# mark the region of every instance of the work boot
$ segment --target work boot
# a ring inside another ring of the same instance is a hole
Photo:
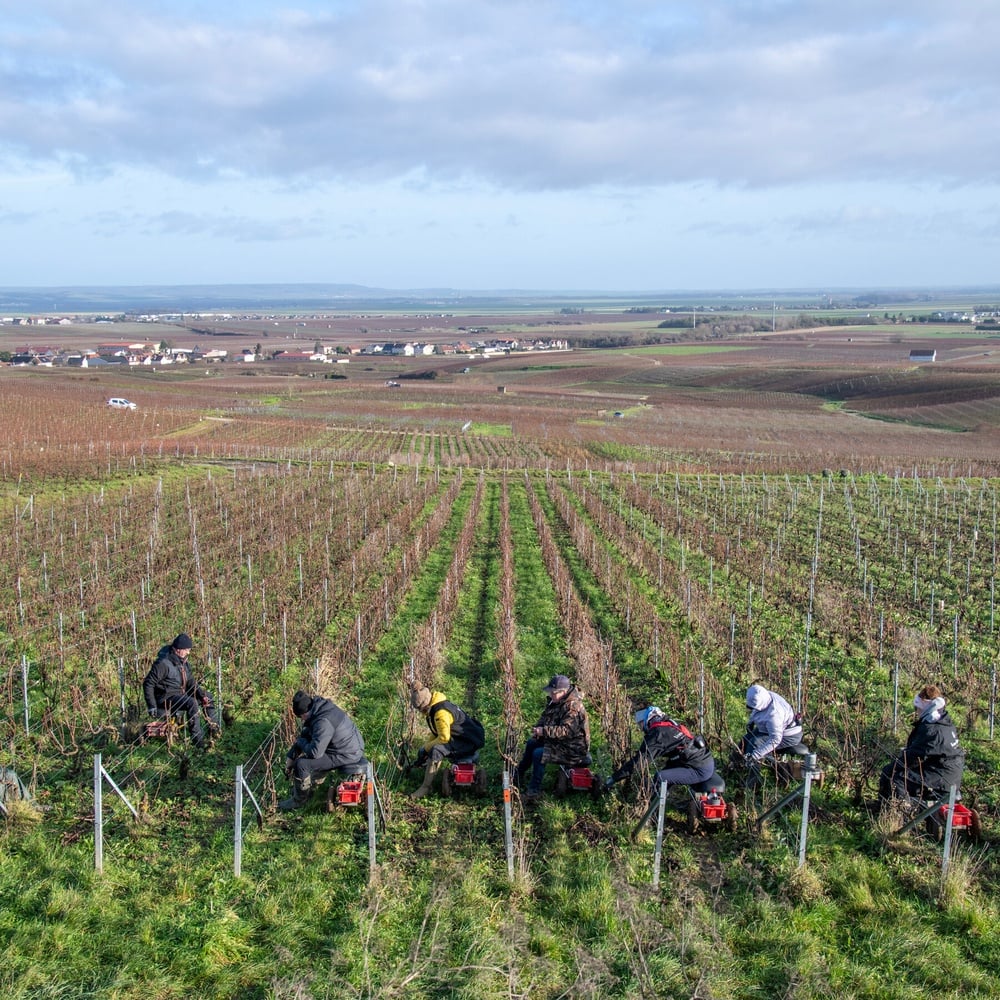
[[[442,763],[440,760],[429,762],[426,767],[423,781],[421,785],[411,793],[411,798],[418,799],[422,798],[430,792],[435,775],[440,768]]]
[[[308,777],[304,779],[295,779],[293,782],[293,792],[290,798],[282,800],[278,803],[278,808],[283,811],[291,811],[300,808],[308,803],[312,796],[313,789],[311,780]]]

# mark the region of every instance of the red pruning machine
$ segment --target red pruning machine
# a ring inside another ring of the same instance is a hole
[[[153,740],[165,740],[170,747],[179,734],[180,726],[174,717],[161,717],[147,722],[143,725],[141,736],[142,742]]]
[[[979,840],[982,835],[981,817],[976,810],[967,807],[960,802],[956,802],[952,819],[952,832],[957,833],[963,832],[974,840]],[[938,841],[943,839],[948,820],[949,806],[945,803],[926,817],[926,831]]]
[[[453,795],[456,790],[472,790],[476,795],[481,797],[486,794],[488,782],[486,771],[478,765],[478,751],[474,756],[455,761],[442,769],[440,784],[440,791],[442,796],[449,797]]]
[[[573,766],[560,764],[556,780],[555,793],[558,797],[564,797],[573,792],[589,792],[594,799],[600,797],[604,790],[604,783],[598,774],[591,770],[592,759],[589,754],[586,759],[578,764]]]
[[[737,810],[734,804],[725,800],[723,796],[725,785],[720,776],[716,774],[709,780],[689,789],[691,797],[688,805],[687,830],[692,834],[702,827],[708,828],[720,824],[733,833],[737,827]]]
[[[738,815],[734,804],[724,799],[725,781],[719,773],[715,772],[709,779],[692,786],[687,786],[689,794],[686,827],[688,833],[693,834],[703,827],[706,831],[721,826],[731,832],[736,832]],[[658,791],[654,789],[648,807],[631,834],[631,838],[634,842],[643,829],[660,807],[660,796]]]
[[[327,793],[327,812],[333,812],[337,806],[354,807],[364,804],[367,784],[367,780],[364,774],[355,774],[337,783],[331,783]]]

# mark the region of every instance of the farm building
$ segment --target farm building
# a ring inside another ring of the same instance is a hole
[[[913,362],[927,363],[936,361],[936,349],[914,349],[910,351],[909,360]]]

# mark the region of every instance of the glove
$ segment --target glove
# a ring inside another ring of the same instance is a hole
[[[614,777],[609,777],[604,781],[604,787],[605,791],[610,790],[614,786],[615,782]]]
[[[150,708],[148,711],[150,718],[159,718],[163,714],[163,710],[159,708]]]
[[[419,767],[425,766],[429,756],[428,752],[422,747],[417,754],[414,766]]]
[[[204,708],[213,708],[212,703],[210,698],[206,695],[203,695],[198,698],[200,705]]]
[[[758,762],[754,755],[750,753],[746,753],[743,758],[743,765],[748,769],[754,767]]]
[[[285,758],[284,775],[287,779],[291,776],[293,765],[293,758],[289,756]]]

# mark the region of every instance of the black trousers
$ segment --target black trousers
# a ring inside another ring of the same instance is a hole
[[[879,784],[879,798],[884,800],[889,798],[929,800],[937,798],[947,793],[953,782],[960,791],[960,777],[951,782],[939,773],[925,772],[918,767],[908,767],[905,758],[901,756],[896,758],[884,767],[880,775]],[[913,764],[917,762],[911,758]]]
[[[204,732],[201,720],[201,706],[193,696],[179,692],[168,694],[161,707],[168,716],[179,715],[185,715],[192,742],[199,747],[204,741]],[[211,702],[205,707],[213,722],[218,726],[218,718],[216,709]]]
[[[295,759],[292,766],[293,777],[300,782],[308,776],[311,780],[315,780],[332,771],[336,770],[345,777],[365,771],[368,761],[364,758],[354,762],[345,762],[339,758],[334,758],[328,755],[315,758],[301,756]]]
[[[429,755],[429,762],[441,761],[446,758],[460,760],[472,756],[481,748],[472,741],[465,737],[456,735],[446,743],[438,744],[431,748]]]

